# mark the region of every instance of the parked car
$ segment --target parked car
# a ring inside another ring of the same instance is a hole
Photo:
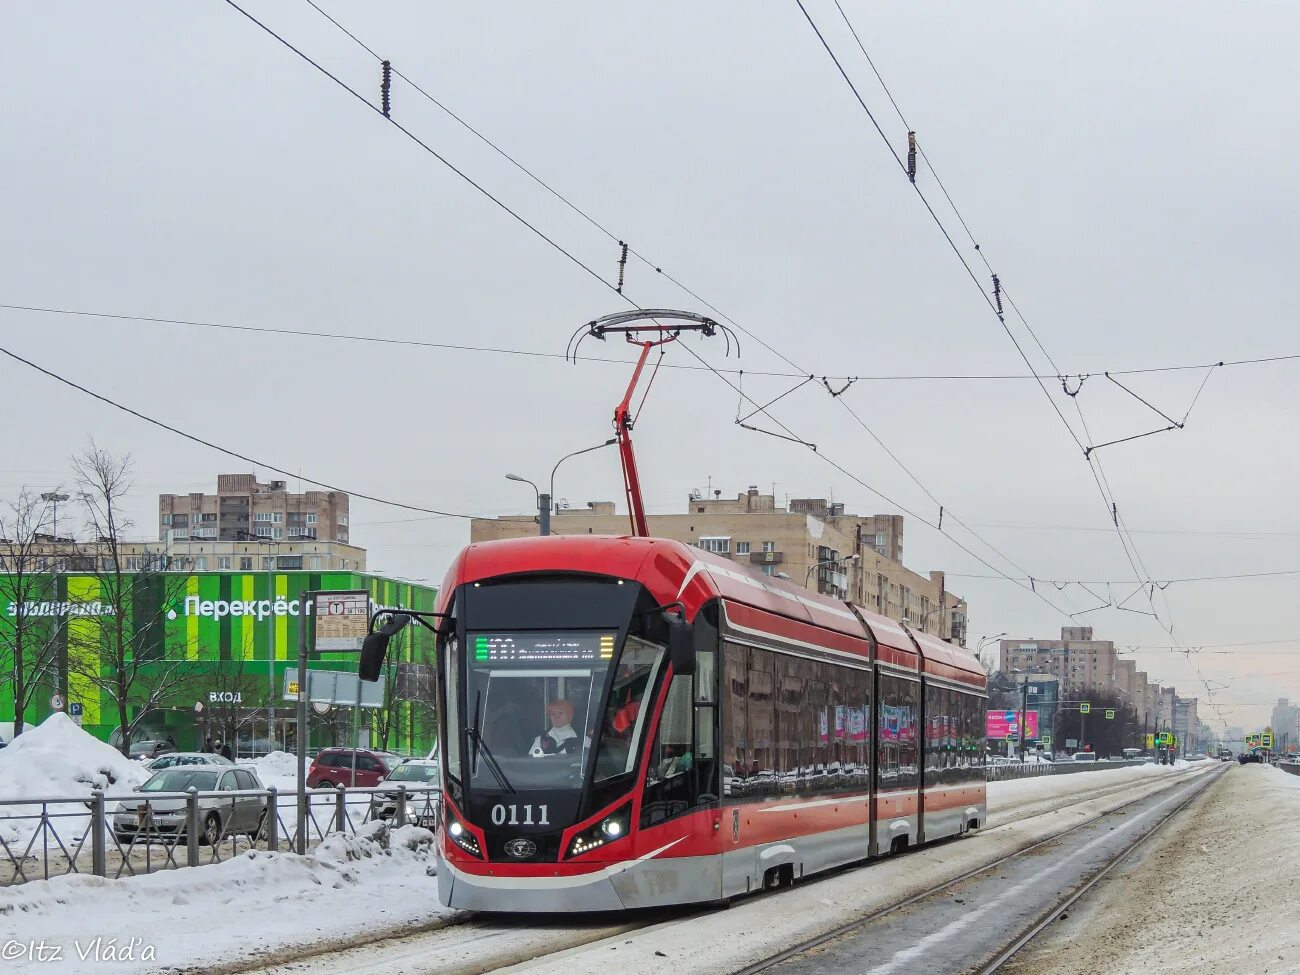
[[[129,751],[129,758],[139,760],[150,760],[159,756],[176,751],[175,746],[166,740],[154,739],[147,739],[131,743]]]
[[[145,767],[151,771],[160,771],[164,769],[180,766],[209,765],[222,766],[231,766],[235,763],[219,754],[206,752],[171,752],[160,757],[146,762]]]
[[[400,794],[395,787],[404,783],[408,788],[415,787],[418,791],[408,793],[404,816],[405,822],[431,829],[436,829],[438,801],[438,795],[427,788],[439,784],[439,765],[437,761],[410,759],[400,763],[379,783],[380,787],[394,786],[393,790],[373,794],[370,807],[370,818],[387,820],[395,817]]]
[[[238,793],[264,788],[255,771],[249,768],[222,767],[209,765],[188,765],[161,770],[135,789],[139,797],[122,800],[113,816],[113,831],[119,842],[126,843],[141,835],[156,836],[167,842],[178,842],[185,836],[187,799],[183,797],[152,798],[150,794],[185,792],[192,787],[202,793],[198,799],[199,840],[210,845],[218,843],[224,836],[243,833],[254,839],[263,832],[268,812],[268,796],[244,795]]]
[[[364,749],[326,748],[319,753],[308,770],[306,782],[309,788],[331,788],[341,785],[349,787],[376,787],[402,760],[397,756],[388,753]],[[356,772],[353,776],[354,754]]]
[[[1098,757],[1095,752],[1085,752],[1081,751],[1075,753],[1072,760],[1075,762],[1098,762]]]

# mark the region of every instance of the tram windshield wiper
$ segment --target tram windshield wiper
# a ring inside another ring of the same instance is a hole
[[[472,728],[466,730],[474,746],[471,756],[471,778],[477,771],[479,754],[480,750],[487,766],[501,788],[510,793],[516,792],[503,771],[495,759],[490,749],[482,739],[481,732],[481,700],[482,694],[480,690],[476,695],[475,715]]]

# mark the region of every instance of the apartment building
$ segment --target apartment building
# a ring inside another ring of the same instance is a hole
[[[650,534],[673,539],[752,566],[760,572],[839,599],[846,599],[893,619],[906,620],[918,629],[964,646],[966,637],[967,601],[947,590],[943,571],[922,575],[902,566],[903,518],[896,515],[859,515],[846,512],[844,505],[821,499],[790,499],[785,507],[778,506],[774,497],[751,485],[747,491],[725,499],[719,490],[711,498],[692,492],[682,514],[649,514]],[[628,534],[628,516],[617,512],[613,501],[597,501],[580,508],[559,508],[553,515],[550,528],[554,534]],[[534,515],[509,515],[471,520],[471,542],[520,537],[538,532]]]
[[[220,474],[217,479],[216,493],[159,494],[159,540],[165,542],[213,541],[234,542],[262,538],[274,541],[316,540],[349,543],[349,496],[344,492],[324,491],[288,492],[286,480],[273,480],[266,483],[258,481],[255,474]]]
[[[1005,674],[1017,669],[1053,674],[1060,680],[1063,699],[1076,698],[1092,689],[1109,690],[1120,688],[1119,675],[1119,661],[1113,641],[1095,640],[1092,627],[1063,627],[1059,640],[1034,640],[1002,639],[999,645],[999,668]]]
[[[366,550],[343,542],[312,539],[259,539],[237,541],[207,539],[148,541],[121,541],[117,547],[123,571],[225,572],[276,571],[331,571],[362,572],[366,570]],[[91,573],[110,570],[110,553],[106,544],[37,535],[25,572]],[[0,560],[0,572],[15,570]]]

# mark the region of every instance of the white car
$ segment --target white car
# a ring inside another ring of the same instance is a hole
[[[1081,752],[1083,751],[1075,753],[1072,760],[1075,762],[1098,762],[1098,755],[1094,752]]]

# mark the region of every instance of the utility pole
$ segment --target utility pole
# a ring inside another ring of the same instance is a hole
[[[40,499],[52,505],[52,536],[54,540],[52,569],[53,595],[56,604],[62,600],[58,589],[58,574],[60,559],[60,548],[57,530],[57,512],[59,503],[68,501],[70,495],[54,492],[45,492],[40,495]],[[63,631],[59,639],[58,647],[57,682],[57,692],[67,704],[69,691],[68,687],[69,667],[67,643],[67,616],[56,616],[56,627],[61,627]]]
[[[1027,735],[1027,708],[1028,686],[1028,673],[1023,674],[1022,687],[1022,703],[1019,726],[1019,743],[1020,759],[1023,764],[1025,758],[1025,750]]]

